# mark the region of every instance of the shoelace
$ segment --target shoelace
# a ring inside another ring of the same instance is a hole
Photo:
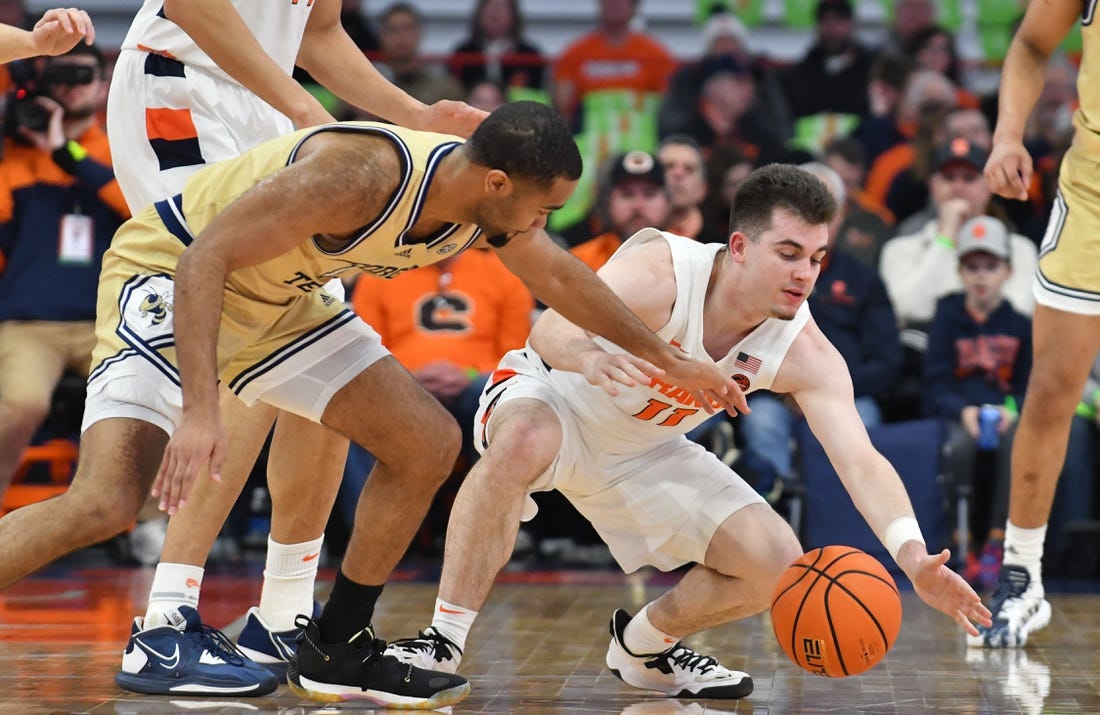
[[[244,665],[245,657],[235,644],[219,630],[203,623],[192,635],[198,638],[200,644],[214,655],[236,666]]]
[[[715,658],[701,654],[683,646],[676,646],[667,657],[682,668],[688,670],[695,670],[705,674],[717,666],[718,662]]]
[[[388,645],[386,641],[375,637],[372,629],[369,626],[353,636],[348,642],[352,645],[359,649],[362,654],[361,662],[366,663],[372,659],[379,658],[383,655]]]
[[[429,652],[436,661],[452,660],[454,656],[454,651],[461,652],[457,645],[434,630],[430,632],[420,631],[417,638],[398,639],[392,642],[392,646],[410,653]]]

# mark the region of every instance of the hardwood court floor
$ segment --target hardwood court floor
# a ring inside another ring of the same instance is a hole
[[[1024,651],[968,651],[954,623],[924,606],[909,590],[903,593],[905,616],[899,641],[883,663],[864,675],[834,681],[806,674],[787,661],[776,643],[765,615],[722,627],[690,639],[689,644],[753,675],[756,692],[741,702],[671,700],[625,686],[604,667],[608,618],[616,606],[634,611],[669,585],[669,576],[651,573],[628,577],[607,570],[504,573],[472,633],[462,671],[472,681],[472,693],[452,713],[491,713],[656,715],[722,713],[964,713],[1100,713],[1100,597],[1094,593],[1051,595],[1055,613],[1051,625]],[[57,567],[0,594],[0,713],[114,713],[118,714],[275,712],[285,715],[372,711],[368,706],[343,704],[337,708],[303,702],[283,686],[270,697],[249,699],[151,697],[120,691],[113,682],[132,616],[144,610],[151,569]],[[376,623],[380,637],[407,637],[428,624],[436,587],[415,570],[399,572],[384,591]],[[233,636],[240,630],[243,611],[258,598],[259,574],[254,567],[206,575],[201,609],[205,619]],[[319,593],[325,596],[333,571],[325,568]]]

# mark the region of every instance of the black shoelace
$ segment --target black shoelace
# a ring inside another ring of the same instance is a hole
[[[715,658],[701,654],[683,646],[676,646],[669,655],[668,658],[682,668],[688,670],[695,670],[702,673],[706,673],[713,669],[719,663]]]
[[[410,652],[429,652],[436,661],[452,660],[455,652],[461,652],[458,646],[444,636],[433,630],[432,632],[420,631],[417,638],[408,638],[395,640],[392,645],[397,648]]]
[[[208,625],[202,624],[197,631],[192,633],[192,637],[197,637],[201,645],[207,650],[218,657],[236,666],[242,666],[245,661],[245,656],[230,639],[225,636],[221,631]]]

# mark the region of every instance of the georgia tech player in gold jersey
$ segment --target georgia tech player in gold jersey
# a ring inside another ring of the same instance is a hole
[[[998,119],[985,175],[992,191],[1007,198],[1027,200],[1032,178],[1033,163],[1023,143],[1024,128],[1043,88],[1045,64],[1073,26],[1080,20],[1083,56],[1077,83],[1079,106],[1073,116],[1074,138],[1059,168],[1058,190],[1040,250],[1034,290],[1037,305],[1033,317],[1033,366],[1013,446],[1010,498],[1003,565],[991,606],[994,624],[968,640],[969,645],[996,648],[1023,647],[1032,633],[1046,626],[1052,616],[1040,575],[1047,524],[1066,453],[1071,423],[1100,343],[1100,199],[1095,191],[1100,170],[1100,69],[1095,53],[1100,52],[1100,26],[1096,21],[1097,0],[1048,0],[1031,3],[1006,55],[1000,90]],[[1088,397],[1095,404],[1100,393]]]

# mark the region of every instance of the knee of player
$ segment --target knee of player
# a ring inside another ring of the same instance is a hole
[[[492,459],[530,463],[545,468],[561,450],[563,441],[563,431],[560,423],[550,411],[542,412],[521,411],[514,413],[507,413],[489,425],[489,437],[486,455]]]
[[[454,419],[441,420],[429,430],[424,433],[425,438],[412,447],[401,450],[399,455],[389,459],[390,466],[407,477],[435,481],[441,484],[449,475],[454,465],[461,447],[461,431]]]
[[[1044,423],[1063,420],[1072,412],[1080,398],[1080,390],[1072,389],[1073,381],[1065,379],[1057,373],[1044,371],[1033,371],[1030,376],[1026,394],[1027,410]]]
[[[104,540],[124,531],[131,526],[144,498],[137,490],[117,485],[109,489],[84,488],[84,476],[79,468],[70,489],[56,499],[57,516],[73,527],[68,532],[78,541],[90,543]]]
[[[787,568],[795,561],[803,556],[804,550],[793,531],[787,529],[776,532],[776,537],[772,544],[772,556],[769,560],[772,577],[771,581],[773,585]]]

